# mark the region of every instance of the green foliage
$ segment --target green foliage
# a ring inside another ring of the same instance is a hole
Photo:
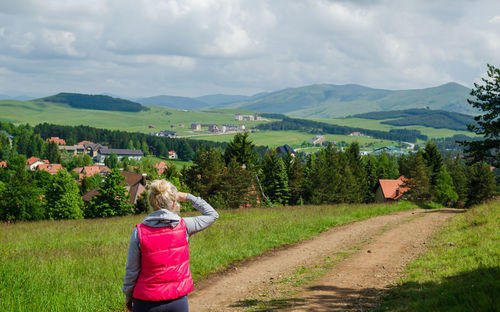
[[[432,141],[428,141],[424,150],[423,155],[424,160],[429,171],[430,182],[432,186],[435,186],[437,182],[436,181],[437,176],[440,172],[442,165],[443,167],[442,157],[437,148],[436,144]]]
[[[60,93],[56,95],[43,98],[42,100],[46,102],[63,103],[75,108],[101,110],[121,111],[132,112],[138,112],[142,110],[147,110],[147,108],[138,103],[123,99],[115,98],[104,95],[93,95],[70,93]]]
[[[423,155],[424,154],[420,151],[415,155],[411,158],[411,164],[409,174],[405,183],[406,186],[409,187],[409,191],[405,195],[411,200],[420,203],[430,201],[431,197],[431,187],[429,175]]]
[[[460,207],[464,207],[468,200],[469,189],[469,185],[467,168],[464,162],[458,157],[449,161],[447,165],[447,169],[453,181],[453,187],[458,197],[456,203],[455,201],[455,206]]]
[[[106,156],[104,160],[104,163],[108,168],[113,169],[118,168],[118,158],[116,154],[115,153],[111,153],[110,156]]]
[[[285,166],[281,157],[277,155],[277,154],[274,150],[271,154],[267,154],[264,159],[264,162],[262,166],[262,186],[265,194],[274,204],[283,205],[287,205],[290,195],[290,191],[288,185],[288,178]]]
[[[102,181],[102,178],[100,174],[95,174],[94,176],[88,177],[83,177],[81,181],[80,182],[80,193],[82,196],[99,185]]]
[[[301,159],[296,156],[294,158],[289,152],[285,158],[284,163],[287,173],[288,185],[290,192],[289,205],[295,205],[299,204],[302,198],[302,186],[304,177],[304,173],[303,168],[301,163]]]
[[[67,219],[78,219],[83,218],[83,214],[82,210],[83,206],[83,202],[80,195],[78,186],[69,174],[65,170],[60,170],[57,174],[53,176],[51,182],[46,189],[45,204],[47,217],[52,220]]]
[[[467,206],[471,206],[476,205],[486,200],[491,199],[495,195],[496,183],[494,176],[490,169],[490,166],[484,162],[480,162],[472,165],[469,169],[469,188],[468,186],[469,191],[467,203]]]
[[[150,209],[148,198],[148,192],[146,191],[144,192],[142,192],[137,199],[137,200],[133,209],[133,213],[136,214],[140,214],[147,213],[151,210]]]
[[[500,167],[500,76],[500,69],[488,64],[487,78],[481,78],[484,84],[480,85],[475,83],[470,95],[474,97],[473,99],[467,99],[468,103],[483,113],[474,117],[478,125],[470,124],[467,126],[469,130],[485,138],[481,141],[463,142],[467,147],[467,152],[472,157],[472,161],[476,162],[480,160],[485,160],[494,164],[498,167]]]
[[[238,164],[242,165],[244,164],[249,170],[253,166],[256,160],[256,155],[253,150],[255,146],[249,138],[249,133],[245,131],[244,133],[238,133],[234,136],[233,140],[229,143],[225,151],[224,156],[226,163],[228,164],[234,159]]]
[[[0,219],[6,221],[29,220],[39,220],[44,219],[45,215],[42,205],[41,196],[41,190],[36,186],[35,182],[25,169],[24,165],[26,158],[20,155],[19,159],[22,165],[16,167],[14,172],[10,178],[8,185],[5,186],[3,191],[0,195]]]
[[[437,199],[441,204],[451,206],[452,203],[456,203],[459,197],[457,193],[454,188],[452,176],[447,171],[445,166],[442,166],[439,173],[436,176],[436,183],[433,189],[433,193],[434,193]]]
[[[103,182],[98,189],[99,195],[95,196],[85,208],[84,211],[85,218],[109,217],[114,216],[123,216],[132,212],[133,205],[129,203],[130,197],[125,187],[127,185],[119,185],[124,181],[125,177],[123,177],[118,169],[113,169],[112,171],[107,173]]]
[[[47,159],[51,164],[56,164],[61,163],[61,157],[59,151],[59,149],[57,143],[53,142],[49,142],[44,146],[43,153],[43,159]]]

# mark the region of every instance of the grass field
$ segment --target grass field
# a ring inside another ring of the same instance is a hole
[[[422,134],[427,135],[430,139],[437,138],[450,137],[456,134],[463,134],[469,136],[475,136],[472,132],[466,131],[460,131],[448,129],[439,129],[430,127],[420,126],[405,126],[399,127],[380,123],[384,120],[378,120],[355,118],[336,118],[334,119],[314,119],[317,121],[345,126],[385,131],[388,131],[392,129],[404,129],[402,128],[419,130]]]
[[[377,311],[478,311],[500,311],[500,201],[494,201],[474,208],[466,213],[456,216],[433,240],[429,250],[421,257],[408,266],[405,278],[392,288],[389,295]]]
[[[119,311],[123,309],[124,298],[121,292],[129,238],[134,225],[140,222],[143,216],[131,216],[106,219],[64,221],[21,222],[16,224],[0,224],[0,311]],[[351,205],[263,208],[229,211],[220,211],[220,219],[209,229],[191,237],[190,242],[191,266],[195,282],[211,273],[223,270],[236,261],[248,258],[282,245],[289,244],[311,237],[334,226],[392,212],[416,208],[412,203],[401,203],[390,205]]]
[[[63,125],[87,125],[99,128],[116,129],[133,132],[149,132],[163,130],[170,130],[178,132],[178,134],[194,134],[189,128],[192,122],[223,124],[221,123],[238,124],[244,124],[248,127],[252,127],[262,122],[258,121],[252,122],[234,121],[234,113],[239,112],[244,114],[248,111],[236,110],[222,110],[188,111],[179,110],[155,106],[150,106],[150,111],[131,112],[103,111],[71,108],[67,105],[41,102],[31,102],[0,100],[0,121],[12,122],[16,124],[23,123],[28,123],[32,125],[45,122]],[[148,129],[149,124],[155,125],[155,129]],[[185,124],[184,128],[177,126],[181,123]],[[170,125],[175,125],[176,127],[172,129]]]
[[[316,135],[307,132],[295,131],[289,130],[291,131],[259,131],[250,133],[250,137],[254,142],[254,144],[263,146],[276,147],[280,145],[288,144],[295,148],[300,146],[304,141],[307,142]],[[325,139],[329,141],[333,141],[350,143],[356,141],[362,145],[373,143],[373,145],[369,148],[371,149],[383,146],[396,145],[398,142],[364,137],[357,137],[345,135],[341,135],[325,134]],[[234,135],[213,135],[211,136],[206,136],[194,137],[194,139],[200,139],[221,142],[228,142],[233,139]]]

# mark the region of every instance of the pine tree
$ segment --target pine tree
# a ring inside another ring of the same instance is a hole
[[[405,183],[409,190],[407,193],[408,198],[413,201],[418,202],[425,202],[431,200],[431,191],[430,180],[427,169],[426,164],[421,151],[419,151],[412,160],[413,162],[409,174]]]
[[[350,170],[349,170],[355,180],[355,183],[350,191],[350,197],[349,202],[362,202],[366,201],[368,197],[369,189],[365,166],[360,155],[360,148],[358,142],[352,142],[348,147],[345,152]]]
[[[112,153],[108,156],[106,156],[104,162],[107,167],[111,169],[119,168],[118,167],[118,158],[116,154],[114,153]]]
[[[130,197],[125,187],[127,185],[119,185],[124,181],[125,177],[122,176],[120,170],[115,168],[110,172],[107,173],[103,183],[98,189],[99,195],[95,196],[84,210],[85,217],[92,218],[101,217],[122,216],[131,213],[133,205],[129,203]]]
[[[469,189],[468,200],[466,204],[469,207],[483,202],[492,198],[495,194],[496,184],[494,176],[490,169],[490,166],[484,162],[480,162],[472,165],[469,169]]]
[[[458,201],[458,195],[454,189],[453,180],[451,176],[447,171],[445,166],[442,166],[439,172],[436,177],[436,184],[433,188],[433,192],[440,203],[444,205],[450,205]]]
[[[368,192],[366,197],[366,201],[369,202],[373,202],[375,198],[375,194],[377,185],[379,179],[377,174],[378,168],[378,164],[377,160],[374,155],[371,155],[366,158],[365,163],[366,161],[365,169],[366,167],[367,184]]]
[[[47,142],[49,143],[45,144],[45,149],[43,154],[43,158],[48,160],[51,164],[56,164],[61,162],[61,157],[59,151],[58,145],[54,142]]]
[[[236,159],[234,160],[241,165],[245,165],[247,169],[251,169],[256,161],[256,156],[253,150],[255,146],[252,140],[249,139],[249,133],[245,131],[244,133],[237,133],[227,147],[225,151],[224,156],[227,165],[232,159]]]
[[[302,193],[302,187],[304,174],[301,162],[297,157],[293,157],[289,152],[285,158],[284,162],[286,169],[290,194],[289,205],[297,205],[300,201]]]
[[[45,204],[47,217],[52,220],[67,219],[78,219],[83,218],[83,214],[82,210],[83,206],[83,202],[80,196],[78,186],[72,178],[66,171],[60,170],[57,174],[53,176],[51,182],[46,189]]]
[[[317,170],[316,157],[314,154],[310,154],[307,159],[306,163],[303,169],[304,171],[304,176],[302,186],[302,199],[307,203],[311,202],[313,193],[317,182]]]
[[[290,196],[290,192],[288,186],[288,181],[286,171],[282,160],[274,150],[271,154],[267,154],[265,157],[262,169],[262,186],[266,195],[273,203],[283,205],[287,204]]]
[[[468,189],[468,183],[469,183],[468,179],[467,168],[464,162],[458,156],[447,164],[447,169],[453,181],[453,185],[458,197],[456,203],[455,201],[455,206],[459,207],[463,207],[467,204],[469,190]]]
[[[437,176],[441,170],[442,165],[443,167],[443,162],[441,154],[439,152],[435,143],[431,141],[428,141],[424,150],[423,155],[426,165],[429,170],[430,182],[432,186],[436,186],[436,180]]]

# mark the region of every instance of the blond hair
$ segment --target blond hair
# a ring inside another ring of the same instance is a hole
[[[171,182],[164,180],[154,180],[151,184],[150,191],[148,197],[150,206],[155,210],[166,209],[172,211],[176,211],[180,209],[180,207],[176,200],[178,190]]]

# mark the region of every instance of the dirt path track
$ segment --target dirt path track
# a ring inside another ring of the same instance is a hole
[[[311,285],[306,285],[302,292],[283,304],[286,311],[362,311],[369,307],[371,299],[389,284],[397,280],[398,275],[405,266],[422,251],[425,244],[442,224],[458,211],[451,209],[442,209],[437,211],[423,210],[406,211],[378,217],[334,228],[314,238],[281,250],[270,252],[222,275],[210,278],[196,286],[195,290],[189,297],[190,310],[195,312],[210,311],[244,311],[245,307],[238,307],[238,301],[255,297],[257,293],[274,290],[273,282],[305,265],[319,261],[340,251],[359,249],[356,253],[338,264],[322,278]]]

